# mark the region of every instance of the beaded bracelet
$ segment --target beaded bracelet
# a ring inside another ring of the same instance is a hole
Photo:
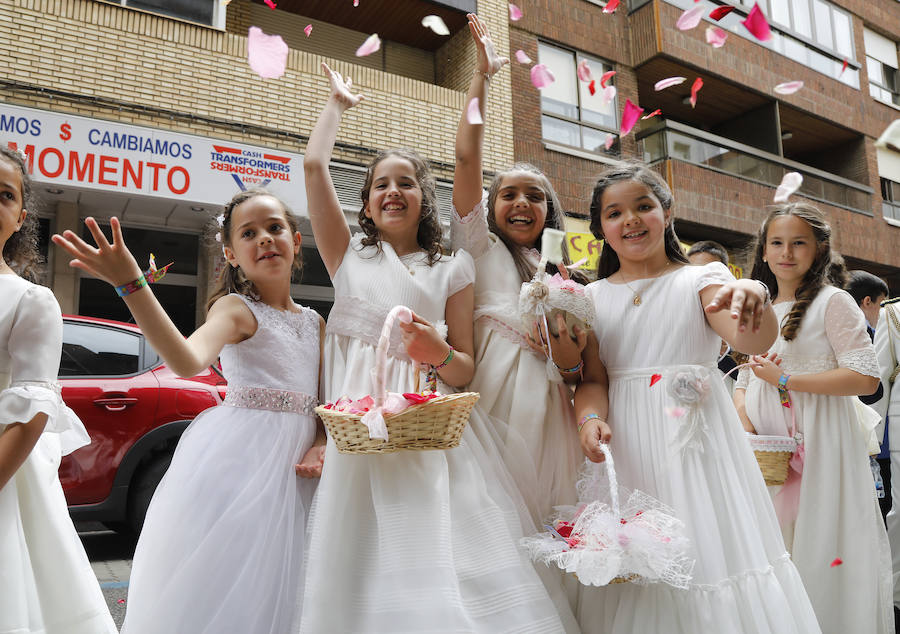
[[[436,371],[441,369],[448,365],[452,361],[454,357],[454,348],[451,346],[449,346],[449,351],[446,357],[440,364],[436,366],[432,366],[433,370]]]
[[[580,432],[585,424],[590,420],[596,419],[602,421],[601,417],[595,413],[591,413],[593,414],[588,414],[582,417],[579,422],[577,427],[579,432]]]
[[[561,368],[554,360],[554,364],[558,370],[562,373],[572,373],[579,372],[583,367],[583,360],[580,360],[579,363],[571,368]]]

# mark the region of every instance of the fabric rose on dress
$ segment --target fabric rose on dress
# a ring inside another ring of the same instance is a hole
[[[675,439],[676,447],[681,450],[691,448],[703,451],[702,435],[706,433],[707,426],[702,411],[702,405],[710,392],[710,377],[708,369],[702,366],[687,366],[673,372],[667,379],[667,392],[677,406],[685,409],[685,415],[679,418],[680,423]]]

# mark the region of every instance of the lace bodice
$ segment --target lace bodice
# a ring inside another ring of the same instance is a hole
[[[781,370],[787,374],[813,374],[841,367],[850,369],[868,376],[879,377],[879,369],[873,345],[867,333],[864,314],[849,294],[835,287],[826,286],[819,293],[807,309],[795,339],[787,342],[779,335],[772,349],[782,358]],[[782,302],[773,306],[780,325],[794,304],[793,302]],[[741,370],[735,388],[746,388],[753,372],[746,368]]]
[[[228,381],[229,388],[244,387],[258,387],[297,392],[314,396],[318,395],[318,384],[320,349],[319,340],[319,316],[312,309],[301,307],[301,312],[280,311],[264,303],[254,301],[242,295],[237,295],[247,304],[257,321],[258,327],[253,336],[237,344],[226,345],[220,355],[223,373]]]

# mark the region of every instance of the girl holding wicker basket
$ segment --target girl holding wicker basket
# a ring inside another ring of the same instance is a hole
[[[744,632],[782,634],[820,631],[800,578],[785,549],[770,500],[724,384],[715,369],[722,338],[738,351],[764,353],[776,337],[777,323],[764,286],[752,280],[735,280],[723,264],[689,265],[674,231],[671,189],[657,173],[641,163],[624,163],[600,173],[590,206],[592,234],[603,241],[597,280],[586,287],[596,306],[596,345],[586,347],[584,378],[576,390],[575,405],[583,451],[593,462],[604,460],[600,442],[608,441],[621,487],[641,491],[665,504],[683,525],[694,562],[692,577],[683,589],[660,583],[622,583],[583,591],[578,616],[583,630],[608,634],[653,633]]]
[[[536,522],[542,522],[556,505],[574,503],[576,474],[582,459],[570,406],[571,389],[562,382],[573,383],[580,377],[581,355],[590,330],[585,324],[568,326],[559,311],[547,315],[551,332],[537,331],[524,322],[519,311],[520,288],[534,277],[541,256],[537,251],[546,228],[563,230],[563,208],[547,177],[532,165],[518,164],[495,174],[486,199],[482,200],[484,123],[490,79],[509,61],[496,55],[487,27],[474,15],[469,15],[469,26],[479,55],[457,131],[451,242],[454,249],[466,249],[475,259],[477,271],[475,286],[475,372],[470,388],[482,394],[477,407],[489,416],[498,438],[505,463],[514,477]],[[584,288],[569,281],[573,297]],[[472,108],[481,112],[479,117],[470,116]]]
[[[877,440],[870,446],[879,417],[855,397],[872,393],[878,385],[879,368],[862,311],[848,293],[827,283],[831,261],[831,228],[821,211],[806,203],[787,203],[773,209],[764,220],[756,241],[751,276],[772,288],[775,313],[780,323],[779,335],[770,352],[781,360],[780,366],[771,361],[771,355],[752,357],[755,365],[740,371],[734,399],[746,428],[753,433],[786,436],[794,426],[799,443],[783,485],[771,488],[786,544],[803,579],[823,631],[836,633],[857,632],[871,634],[893,632],[891,560],[869,465],[869,450],[878,451]]]
[[[552,598],[532,564],[517,548],[517,540],[533,526],[483,421],[473,412],[457,447],[451,449],[384,451],[366,445],[367,453],[341,453],[335,440],[341,428],[331,426],[322,477],[312,511],[301,632],[412,632],[461,631],[490,633],[500,631],[564,632],[576,626],[560,592]],[[335,302],[328,320],[323,385],[324,396],[337,407],[343,397],[360,404],[376,392],[375,382],[404,397],[418,391],[426,370],[435,377],[437,392],[448,393],[472,378],[473,263],[469,254],[443,255],[434,180],[421,156],[411,149],[380,152],[367,169],[359,221],[362,232],[352,236],[327,169],[343,113],[363,98],[351,92],[351,82],[322,64],[331,85],[329,97],[308,142],[304,165],[310,216],[318,249],[335,287]],[[398,304],[412,310],[398,330],[381,329]],[[342,444],[342,452],[355,449]]]

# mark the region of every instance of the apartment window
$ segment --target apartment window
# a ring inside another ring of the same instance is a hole
[[[884,218],[900,222],[900,183],[885,178],[881,178],[882,208]]]
[[[125,7],[141,10],[161,15],[224,29],[225,23],[226,4],[217,0],[111,0],[112,3]]]
[[[869,91],[871,96],[877,100],[890,104],[900,106],[900,72],[898,72],[898,48],[897,43],[868,29],[864,29],[864,37],[866,52],[866,60],[869,82]]]
[[[609,151],[604,148],[609,133],[617,136],[617,101],[614,97],[609,103],[604,104],[603,89],[599,86],[602,74],[613,69],[611,64],[575,51],[554,46],[541,42],[539,46],[539,61],[547,66],[555,76],[555,82],[541,90],[542,134],[545,140],[600,153],[618,153],[614,144]],[[583,61],[587,62],[595,81],[595,92],[592,96],[588,84],[579,80],[577,74],[577,65]],[[611,79],[606,85],[615,85]]]
[[[806,38],[825,50],[841,58],[855,59],[851,21],[850,14],[838,7],[824,0],[761,0],[759,4],[772,23],[788,31]],[[757,0],[742,0],[744,5],[751,9]]]

